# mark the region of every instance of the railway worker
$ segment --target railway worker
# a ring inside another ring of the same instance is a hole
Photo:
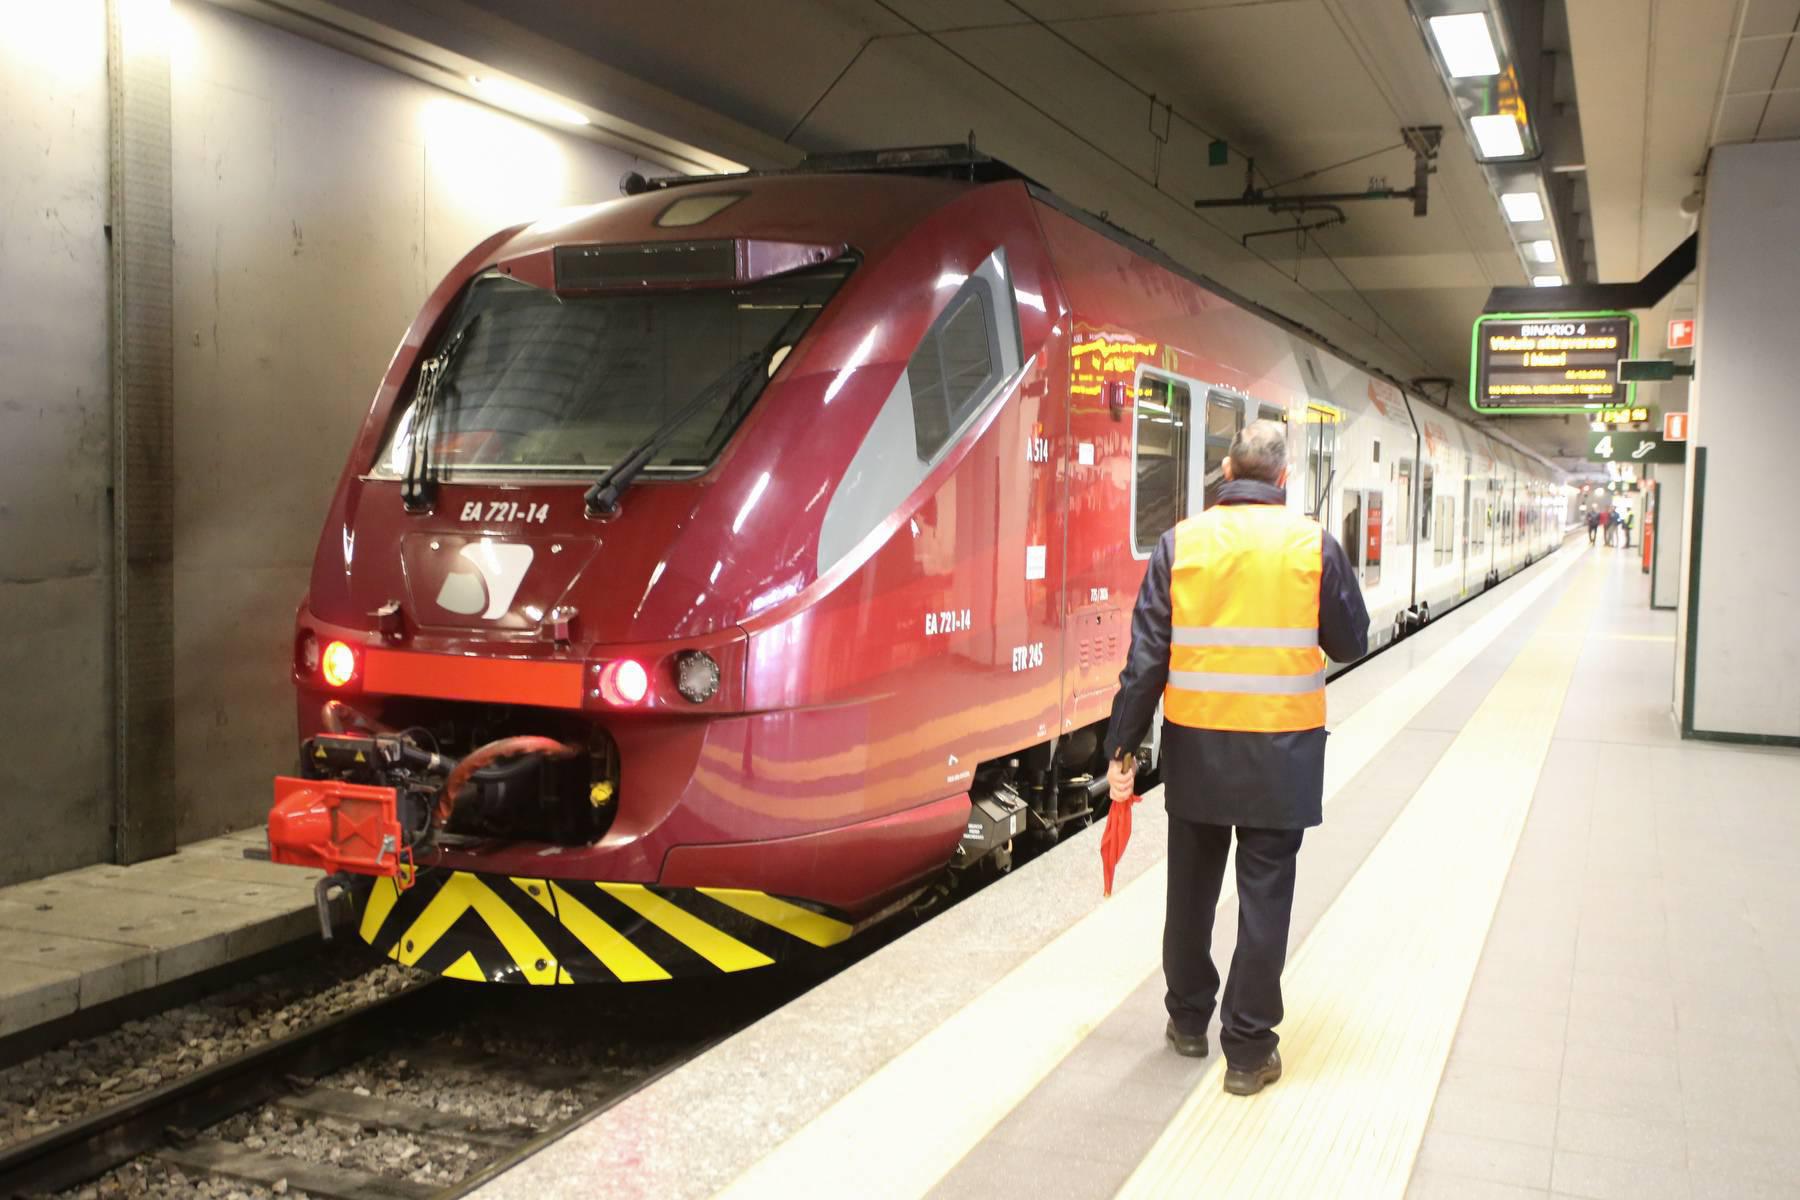
[[[1223,1087],[1231,1094],[1252,1095],[1281,1076],[1275,1028],[1284,1017],[1280,979],[1285,960],[1298,854],[1305,829],[1321,822],[1325,736],[1324,655],[1346,662],[1366,654],[1369,617],[1353,570],[1340,544],[1316,522],[1285,508],[1286,432],[1280,423],[1259,420],[1244,427],[1230,448],[1216,505],[1165,532],[1151,558],[1134,610],[1130,652],[1112,711],[1106,742],[1112,796],[1130,796],[1140,747],[1163,700],[1162,764],[1169,823],[1168,889],[1163,948],[1169,1042],[1182,1056],[1203,1057],[1220,981],[1211,953],[1212,928],[1233,831],[1237,839],[1238,937],[1222,1002],[1220,1042],[1228,1064]]]

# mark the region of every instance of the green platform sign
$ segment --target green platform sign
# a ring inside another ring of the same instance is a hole
[[[1590,433],[1588,459],[1595,462],[1682,463],[1686,458],[1687,442],[1665,442],[1659,433],[1617,432],[1607,431]]]
[[[1630,313],[1605,311],[1533,314],[1483,314],[1474,324],[1471,346],[1470,400],[1473,410],[1486,414],[1579,413],[1602,408],[1631,407],[1635,401],[1635,386],[1617,381],[1617,362],[1636,353],[1637,319]]]

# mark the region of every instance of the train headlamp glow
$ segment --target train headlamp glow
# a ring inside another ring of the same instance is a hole
[[[332,687],[344,687],[356,677],[358,664],[356,652],[350,645],[342,641],[332,641],[326,646],[320,661],[321,673],[325,682]]]
[[[642,664],[630,659],[621,659],[607,664],[601,671],[598,689],[602,698],[609,704],[624,706],[633,706],[642,702],[648,694],[649,683],[647,671]]]
[[[721,677],[719,665],[710,655],[703,651],[686,651],[677,656],[676,663],[677,688],[685,698],[696,704],[704,702],[717,693]]]

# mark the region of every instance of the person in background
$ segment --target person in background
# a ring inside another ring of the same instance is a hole
[[[1168,888],[1163,953],[1169,1019],[1164,1035],[1179,1055],[1203,1058],[1221,979],[1210,955],[1214,915],[1235,830],[1239,935],[1222,1001],[1220,1042],[1227,1061],[1224,1090],[1235,1095],[1252,1095],[1281,1076],[1276,1027],[1284,1017],[1281,988],[1299,851],[1305,829],[1321,823],[1326,730],[1325,657],[1348,662],[1367,653],[1369,617],[1354,573],[1342,546],[1317,523],[1285,507],[1286,429],[1278,422],[1247,424],[1231,444],[1216,505],[1163,534],[1151,558],[1134,609],[1130,651],[1112,710],[1106,739],[1111,795],[1127,799],[1134,789],[1137,754],[1163,701],[1162,770],[1169,821]]]
[[[1631,547],[1631,538],[1634,522],[1634,514],[1628,511],[1623,515],[1622,524],[1622,532],[1623,546],[1628,549]]]
[[[1590,511],[1587,516],[1586,522],[1588,537],[1590,545],[1595,544],[1600,523],[1600,517],[1598,511]]]

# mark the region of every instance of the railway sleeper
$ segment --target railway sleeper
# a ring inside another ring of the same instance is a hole
[[[186,1145],[160,1151],[155,1155],[160,1161],[189,1175],[219,1175],[272,1188],[284,1181],[287,1188],[303,1191],[321,1200],[430,1200],[444,1191],[438,1186],[384,1176],[354,1168],[306,1161],[250,1149],[236,1144],[213,1139],[198,1139]]]

